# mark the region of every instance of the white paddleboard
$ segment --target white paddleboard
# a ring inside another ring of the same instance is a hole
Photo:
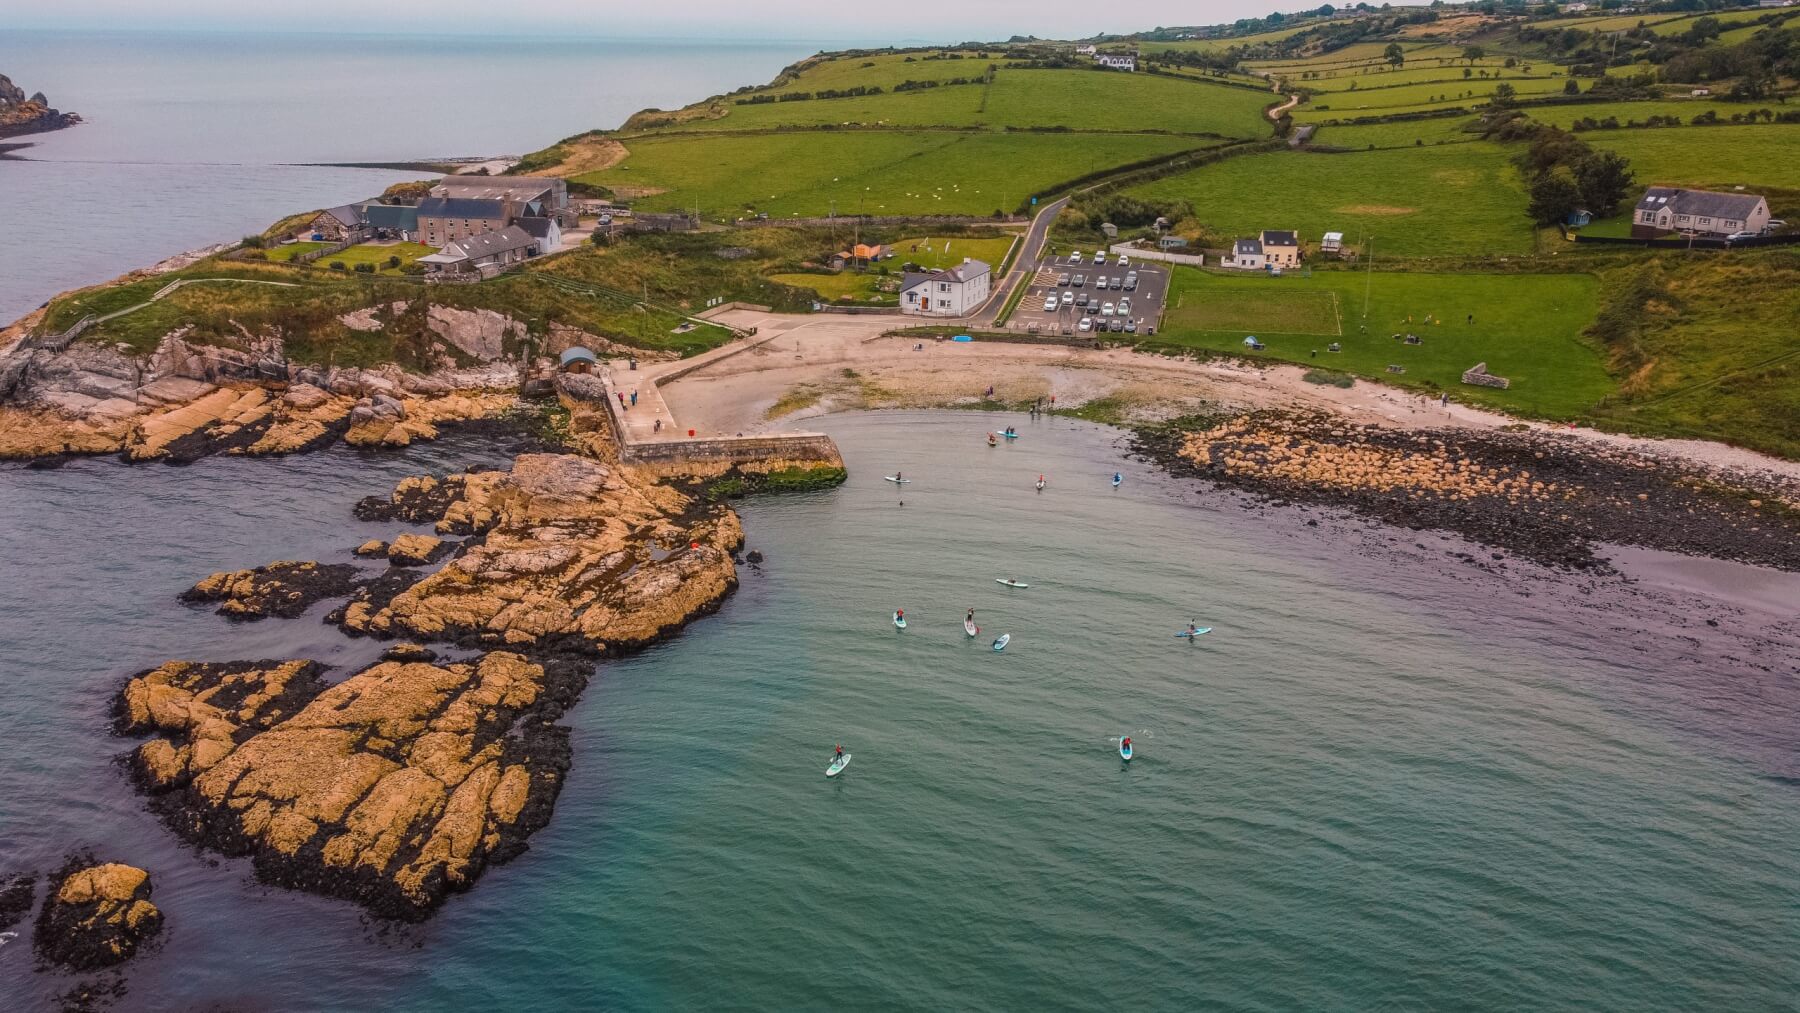
[[[997,652],[1004,650],[1006,646],[1010,643],[1010,634],[1003,634],[993,642],[992,649]]]
[[[996,582],[1008,587],[1021,588],[1027,588],[1031,585],[1027,583],[1014,581],[1002,578],[996,578]]]
[[[834,777],[849,765],[851,758],[851,754],[847,753],[839,758],[835,758],[828,767],[825,773],[826,777]]]
[[[901,478],[894,476],[884,476],[885,480],[898,484],[910,484],[912,480]]]
[[[897,614],[893,618],[893,622],[896,628],[903,629],[907,627],[907,620]]]
[[[1121,741],[1119,751],[1121,758],[1128,763],[1133,757],[1134,753],[1134,747]]]
[[[966,633],[969,637],[973,637],[979,634],[979,628],[976,624],[969,620],[965,619],[964,628]]]

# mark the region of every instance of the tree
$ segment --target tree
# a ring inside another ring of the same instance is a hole
[[[1516,89],[1511,84],[1503,82],[1497,85],[1490,98],[1490,105],[1496,108],[1510,108],[1516,100]]]
[[[1537,177],[1532,183],[1530,189],[1530,199],[1527,212],[1534,222],[1540,225],[1550,225],[1563,221],[1573,212],[1580,208],[1582,199],[1579,185],[1573,172],[1563,165]]]
[[[1384,52],[1384,58],[1390,65],[1397,68],[1403,66],[1405,62],[1405,51],[1398,43],[1389,43]]]
[[[1472,45],[1466,47],[1463,51],[1463,58],[1469,61],[1470,65],[1486,56],[1485,49],[1480,46]]]
[[[1599,217],[1610,215],[1624,198],[1634,189],[1636,181],[1627,159],[1611,151],[1597,151],[1576,163],[1573,169],[1583,207]]]
[[[1576,95],[1580,94],[1580,89],[1579,82],[1575,79],[1571,77],[1566,81],[1562,91],[1564,95]]]

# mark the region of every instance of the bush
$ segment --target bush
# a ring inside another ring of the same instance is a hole
[[[364,273],[371,274],[375,273],[375,265],[371,263],[361,262],[354,266],[355,273]]]
[[[397,255],[391,255],[387,261],[387,266],[391,269],[399,268],[402,262],[400,257]]]
[[[264,247],[266,243],[265,237],[259,234],[250,234],[243,237],[241,243],[245,248],[254,249],[260,249]]]
[[[337,271],[342,271],[346,270],[346,264],[342,261],[332,261],[329,265],[329,269]]]

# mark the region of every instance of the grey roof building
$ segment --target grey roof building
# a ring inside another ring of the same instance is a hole
[[[1634,209],[1632,220],[1634,238],[1652,238],[1661,233],[1674,232],[1727,236],[1742,232],[1759,233],[1769,225],[1770,214],[1765,197],[1747,193],[1729,193],[1654,186],[1649,188]]]
[[[1260,239],[1250,238],[1236,240],[1233,252],[1235,256],[1257,256],[1263,254],[1264,250]]]
[[[413,206],[372,203],[364,206],[363,210],[367,227],[378,232],[404,233],[413,234],[417,232],[419,213],[418,208]]]
[[[447,197],[428,197],[420,202],[416,209],[416,217],[475,220],[503,220],[508,216],[505,201],[494,199]]]

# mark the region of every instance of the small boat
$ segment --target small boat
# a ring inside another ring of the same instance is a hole
[[[898,484],[910,484],[912,480],[903,478],[898,476],[884,476],[884,480]]]
[[[996,578],[996,582],[1005,586],[1022,589],[1030,587],[1029,583],[1019,582],[1011,579],[1003,578]]]
[[[978,635],[980,631],[978,626],[971,620],[965,619],[963,627],[967,636],[974,637]]]
[[[998,439],[994,433],[989,433],[987,437],[987,442],[990,447],[995,447],[998,443]]]
[[[1189,630],[1183,630],[1173,635],[1178,638],[1187,638],[1192,639],[1209,632],[1214,628],[1208,627],[1202,627]]]
[[[839,757],[835,757],[825,772],[825,776],[830,777],[835,777],[845,769],[849,764],[851,760],[851,754],[846,753]]]
[[[1120,756],[1124,761],[1129,762],[1133,757],[1134,751],[1133,747],[1129,742],[1122,738],[1119,749]]]
[[[1116,472],[1111,481],[1112,487],[1116,489],[1122,484],[1123,478],[1122,473]]]
[[[993,641],[992,648],[995,652],[1003,651],[1010,642],[1010,634],[1003,634]]]

